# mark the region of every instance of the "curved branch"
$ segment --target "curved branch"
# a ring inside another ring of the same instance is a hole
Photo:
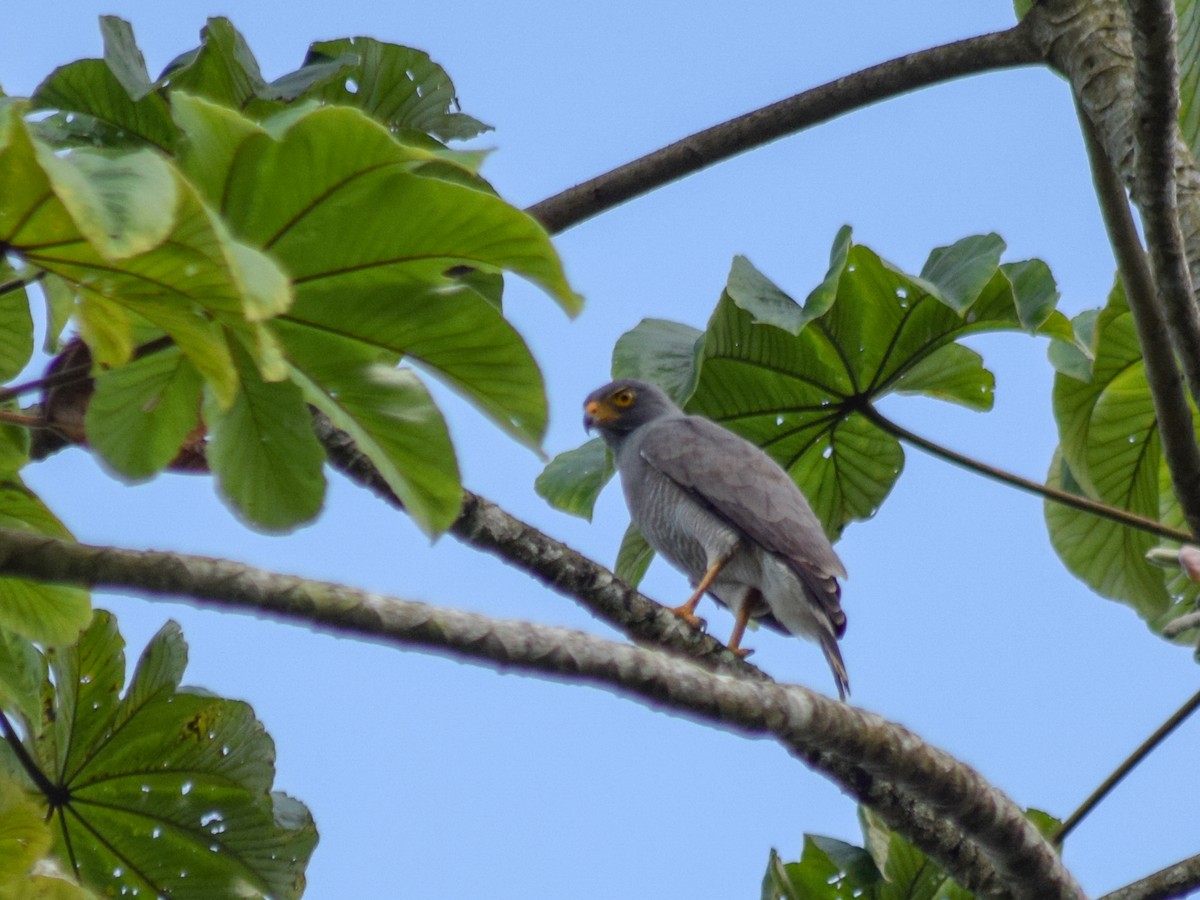
[[[1145,373],[1154,407],[1164,454],[1175,492],[1193,534],[1200,534],[1200,448],[1197,444],[1192,416],[1174,355],[1152,349],[1170,347],[1172,330],[1168,325],[1127,201],[1125,191],[1088,118],[1081,112],[1079,116],[1098,199],[1143,354]]]
[[[851,760],[870,775],[884,777],[920,797],[984,849],[1008,886],[1012,897],[1076,900],[1084,896],[1053,850],[1012,801],[971,768],[931,746],[906,728],[799,687],[753,681],[708,671],[679,658],[565,629],[515,622],[376,595],[338,585],[274,573],[226,561],[172,553],[142,552],[90,546],[5,528],[0,531],[0,573],[41,580],[191,597],[321,626],[331,630],[511,668],[608,687],[653,706],[665,707],[744,734],[772,736],[803,757],[832,754]]]
[[[1048,486],[992,466],[952,450],[914,433],[887,418],[868,403],[861,411],[865,417],[896,438],[940,458],[981,475],[1063,505],[1069,506],[1169,540],[1185,543],[1193,540],[1187,533],[1134,513],[1075,494]]]
[[[466,491],[462,511],[449,531],[458,539],[523,570],[613,626],[635,642],[672,650],[713,670],[765,682],[771,681],[769,676],[707,634],[689,626],[663,606],[624,584],[609,570],[470,491]],[[818,752],[805,753],[792,749],[807,764],[829,773],[847,794],[877,811],[892,828],[903,833],[929,855],[945,860],[946,869],[965,885],[985,896],[1004,896],[994,870],[975,844],[962,841],[957,831],[926,806],[884,779],[870,774],[839,756]],[[314,428],[333,466],[357,484],[368,489],[395,508],[403,511],[403,504],[348,434],[334,427],[326,415],[314,414]]]
[[[590,217],[717,162],[878,101],[965,75],[1040,62],[1044,58],[1032,38],[1031,27],[1023,22],[1009,30],[970,38],[911,54],[873,66],[699,132],[526,208],[526,212],[538,219],[552,233],[558,233]]]
[[[1196,855],[1167,867],[1153,874],[1103,896],[1099,900],[1170,900],[1187,896],[1200,886],[1200,855]]]

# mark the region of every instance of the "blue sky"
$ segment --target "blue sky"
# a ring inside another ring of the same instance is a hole
[[[168,616],[181,622],[192,649],[187,681],[251,702],[278,744],[278,786],[310,805],[323,835],[309,871],[309,898],[368,897],[755,897],[770,847],[794,859],[805,831],[858,840],[853,803],[771,743],[714,730],[597,690],[495,672],[443,658],[314,634],[301,628],[137,598],[98,596],[119,618],[133,655]],[[704,326],[735,253],[744,254],[785,289],[801,297],[823,277],[830,244],[842,223],[886,259],[916,271],[931,248],[991,230],[1008,240],[1008,260],[1039,256],[1054,270],[1068,314],[1103,303],[1113,271],[1065,81],[1039,68],[977,76],[866,109],[707,170],[569,230],[555,241],[588,308],[572,323],[536,289],[510,280],[507,307],[544,369],[551,402],[550,454],[581,443],[580,400],[607,377],[613,341],[647,315]],[[113,12],[131,20],[152,72],[195,43],[207,15],[228,15],[247,38],[269,78],[298,66],[310,41],[362,34],[427,50],[454,78],[465,111],[497,127],[478,143],[495,149],[483,172],[508,200],[523,206],[711,124],[892,56],[1012,24],[1007,0],[744,4],[466,2],[415,4],[246,2],[218,4],[78,1],[57,6],[14,0],[0,36],[0,86],[25,95],[56,66],[101,51],[96,15]],[[1192,655],[1152,636],[1130,610],[1096,597],[1064,571],[1048,546],[1040,502],[908,450],[904,474],[877,517],[849,528],[838,549],[851,574],[843,593],[850,626],[843,647],[857,703],[905,724],[976,767],[1020,802],[1064,816],[1195,688]],[[605,626],[521,573],[445,538],[431,546],[411,523],[367,494],[335,479],[319,523],[284,538],[253,535],[236,522],[204,478],[167,476],[131,489],[108,477],[86,453],[73,449],[29,470],[28,481],[83,541],[213,554],[419,600],[612,634]],[[1065,857],[1090,893],[1101,893],[1196,851],[1194,808],[1179,783],[1194,764],[1197,723],[1187,724],[1069,839]],[[997,375],[997,408],[985,416],[930,401],[896,398],[884,410],[910,429],[1025,476],[1043,478],[1055,443],[1044,342],[1013,334],[973,341]],[[618,490],[606,491],[591,525],[550,510],[531,490],[541,462],[506,438],[466,404],[442,392],[468,486],[597,559],[611,564],[627,519]],[[779,679],[833,690],[816,647],[760,630],[748,639],[758,664]],[[687,596],[685,579],[659,561],[642,587],[672,606]],[[726,637],[732,618],[705,607],[714,634]]]

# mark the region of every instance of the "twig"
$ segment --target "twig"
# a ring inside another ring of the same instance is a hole
[[[1200,706],[1200,691],[1186,702],[1151,735],[1086,799],[1077,810],[1068,817],[1050,838],[1055,844],[1060,845],[1074,829],[1131,771]]]
[[[862,409],[863,415],[893,436],[940,458],[982,475],[1058,503],[1084,511],[1169,540],[1186,543],[1193,540],[1191,535],[1151,519],[1068,492],[1045,485],[992,466],[943,446],[916,434],[883,416],[873,406],[866,404]]]
[[[1098,138],[1090,119],[1077,107],[1098,199],[1136,329],[1163,449],[1175,492],[1192,532],[1200,535],[1200,449],[1197,445],[1193,420],[1174,354],[1164,351],[1171,343],[1171,332],[1120,179]]]
[[[1170,344],[1178,355],[1193,398],[1200,405],[1200,315],[1194,298],[1177,208],[1176,165],[1177,124],[1179,93],[1175,39],[1175,9],[1173,0],[1130,0],[1128,4],[1135,62],[1134,133],[1137,149],[1135,164],[1142,217],[1156,282],[1170,323]]]
[[[93,547],[22,531],[0,528],[0,573],[38,580],[179,596],[265,613],[387,643],[420,648],[476,662],[609,687],[649,705],[669,708],[706,722],[751,735],[769,735],[806,757],[834,753],[920,797],[986,852],[1015,898],[1080,900],[1082,893],[1052,848],[1009,798],[986,782],[977,772],[895,723],[796,686],[755,681],[710,672],[680,658],[566,629],[504,620],[380,596],[338,585],[273,573],[228,561],[180,554]]]
[[[1009,30],[966,39],[904,56],[852,74],[704,130],[528,207],[525,211],[540,220],[550,233],[557,233],[612,207],[725,159],[845,113],[906,92],[973,73],[1036,63],[1044,59],[1032,39],[1030,17]]]

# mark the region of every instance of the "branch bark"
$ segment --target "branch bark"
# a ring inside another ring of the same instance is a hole
[[[804,689],[710,672],[677,657],[560,628],[494,620],[489,617],[375,595],[342,586],[273,573],[232,562],[173,553],[141,552],[91,546],[4,528],[0,532],[0,573],[42,581],[122,589],[200,599],[320,626],[326,629],[441,653],[503,668],[512,668],[609,687],[649,705],[668,708],[748,735],[770,735],[804,758],[833,754],[851,761],[869,774],[894,782],[920,798],[983,849],[1007,885],[990,895],[1047,900],[1078,900],[1084,896],[1052,848],[1010,799],[970,768],[899,725]]]
[[[526,208],[552,233],[558,233],[597,214],[720,161],[875,102],[969,74],[1042,62],[1041,51],[1033,40],[1032,27],[1024,22],[1009,30],[970,38],[903,56],[841,78],[699,132]]]
[[[468,490],[460,515],[449,531],[458,539],[523,570],[612,625],[637,643],[660,647],[685,655],[710,669],[764,682],[771,681],[768,675],[708,635],[685,624],[669,610],[621,582],[609,570]],[[933,810],[887,780],[869,773],[835,755],[820,752],[796,753],[805,763],[828,773],[848,795],[878,811],[891,828],[903,833],[929,855],[941,859],[956,880],[985,896],[1005,896],[997,874],[975,844],[966,841]],[[327,417],[316,413],[313,424],[333,466],[359,485],[368,489],[398,510],[404,506],[349,435],[335,428]]]
[[[1141,5],[1135,14],[1141,24],[1136,56],[1130,21],[1120,0],[1041,0],[1027,16],[1034,39],[1049,62],[1067,77],[1081,109],[1094,127],[1096,139],[1127,187],[1144,220],[1152,254],[1162,254],[1154,269],[1170,325],[1170,345],[1179,353],[1193,398],[1200,395],[1200,326],[1196,325],[1195,289],[1200,280],[1200,170],[1174,124],[1175,106],[1170,98],[1174,74],[1165,72],[1167,57],[1156,54],[1173,45],[1170,32],[1162,29],[1162,14],[1169,0],[1155,0]],[[1179,498],[1188,510],[1200,509],[1200,491],[1189,490],[1187,499]],[[1143,346],[1145,356],[1163,352],[1164,347]],[[1179,479],[1185,482],[1196,473],[1179,472]]]
[[[1196,855],[1167,867],[1153,874],[1103,896],[1100,900],[1170,900],[1187,896],[1200,886],[1200,855]]]
[[[1174,355],[1169,352],[1144,352],[1148,349],[1170,347],[1172,330],[1169,326],[1118,175],[1096,136],[1094,127],[1086,116],[1081,113],[1080,120],[1100,206],[1143,354],[1145,373],[1153,402],[1160,437],[1175,491],[1193,534],[1200,534],[1200,456],[1186,393]]]

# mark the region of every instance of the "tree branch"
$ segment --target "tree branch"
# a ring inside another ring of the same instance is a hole
[[[1195,302],[1178,215],[1175,173],[1179,98],[1175,36],[1175,10],[1173,0],[1130,0],[1129,7],[1135,65],[1136,176],[1141,200],[1140,208],[1156,281],[1170,324],[1170,344],[1182,361],[1184,373],[1194,400],[1200,405],[1200,315]]]
[[[1100,900],[1168,900],[1185,897],[1200,887],[1200,855],[1196,855],[1167,867],[1153,874],[1103,896]]]
[[[804,757],[831,754],[847,758],[869,774],[888,779],[921,798],[984,849],[1010,890],[995,892],[1019,898],[1078,900],[1084,896],[1051,847],[1011,800],[970,768],[899,725],[804,689],[709,672],[687,661],[655,651],[617,643],[566,629],[514,622],[371,594],[339,585],[281,575],[227,561],[173,553],[143,552],[88,546],[28,532],[2,529],[0,533],[0,573],[39,580],[183,596],[321,626],[328,630],[429,650],[503,668],[511,668],[608,687],[649,705],[666,708],[749,735],[769,735]]]
[[[908,55],[873,66],[699,132],[526,208],[526,212],[538,219],[552,233],[558,233],[590,217],[710,165],[840,115],[890,97],[969,74],[1039,62],[1043,59],[1028,25],[1023,22],[1009,30],[970,38]]]
[[[609,570],[468,490],[459,517],[449,531],[463,542],[518,567],[613,626],[636,643],[665,648],[688,657],[710,669],[764,682],[772,681],[769,676],[707,634],[689,626],[663,606],[624,584]],[[1003,896],[994,870],[975,844],[963,842],[957,832],[930,809],[887,780],[872,775],[839,757],[819,752],[805,753],[794,751],[808,765],[825,771],[851,796],[880,813],[889,826],[907,835],[916,845],[934,857],[954,860],[946,868],[963,884],[984,895]],[[314,429],[327,451],[332,466],[400,511],[404,506],[349,435],[334,427],[326,415],[314,415]]]
[[[1125,191],[1088,118],[1080,111],[1079,117],[1100,206],[1143,353],[1144,368],[1154,407],[1160,438],[1175,492],[1193,534],[1200,534],[1200,449],[1197,444],[1192,416],[1174,354],[1159,350],[1170,346],[1172,330],[1168,325],[1127,201]]]
[[[1186,543],[1193,540],[1189,534],[1140,515],[1081,496],[1045,485],[989,465],[924,438],[885,417],[869,404],[862,409],[864,416],[894,437],[947,461],[982,475],[1058,503],[1084,511],[1169,540]]]

